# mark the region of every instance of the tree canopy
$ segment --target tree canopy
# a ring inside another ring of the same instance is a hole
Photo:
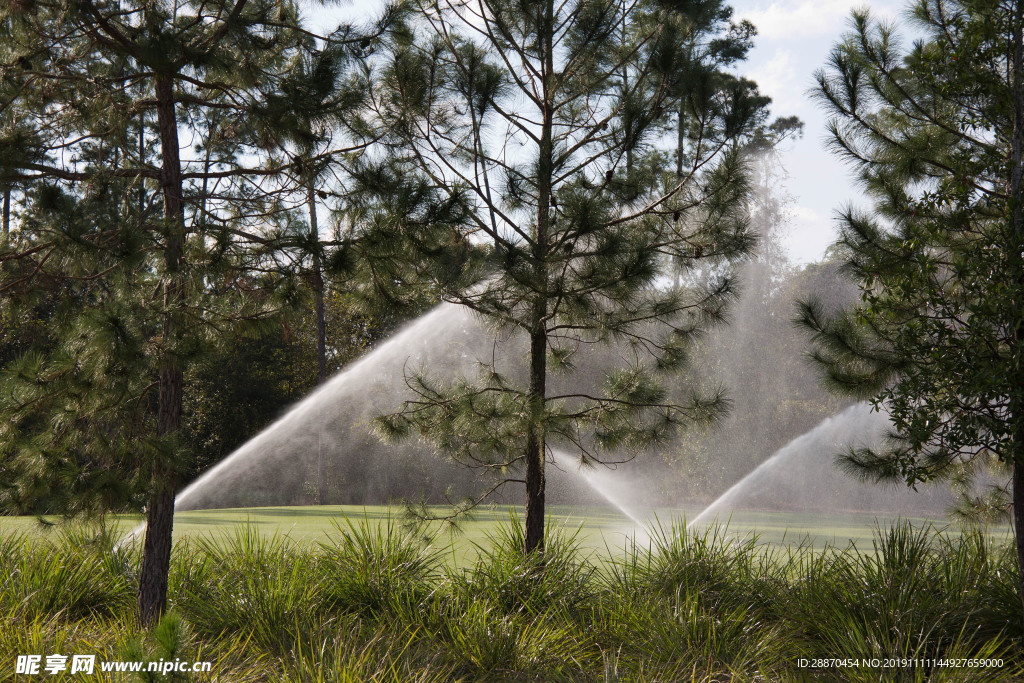
[[[849,454],[844,462],[866,477],[902,480],[909,485],[942,478],[968,482],[996,461],[1014,470],[1006,491],[1012,492],[1019,556],[1024,567],[1024,313],[1024,229],[1021,198],[1021,156],[1024,114],[1021,2],[922,0],[911,6],[910,25],[924,37],[906,46],[892,26],[874,21],[866,11],[853,14],[853,29],[833,51],[827,67],[818,75],[818,96],[830,114],[832,148],[855,168],[872,205],[869,210],[848,208],[841,214],[842,244],[847,268],[862,288],[860,303],[832,317],[812,301],[803,306],[800,321],[814,332],[815,354],[834,388],[868,400],[889,414],[895,433],[889,448],[881,451],[861,450]],[[1009,500],[996,496],[995,504],[1005,512]]]
[[[147,520],[139,598],[141,618],[148,623],[163,611],[175,490],[192,465],[182,427],[186,372],[236,335],[256,334],[295,290],[296,273],[281,270],[269,256],[296,243],[290,237],[292,178],[314,158],[281,160],[267,151],[284,148],[273,136],[302,135],[284,126],[283,101],[298,121],[309,99],[284,99],[289,87],[328,87],[341,76],[337,69],[322,69],[309,79],[300,67],[330,51],[365,50],[381,26],[364,33],[345,26],[330,36],[314,36],[301,25],[296,4],[274,0],[195,2],[39,2],[6,4],[0,17],[3,34],[0,114],[3,118],[0,182],[19,188],[26,207],[15,242],[4,238],[2,293],[18,293],[18,306],[46,299],[53,302],[53,344],[22,356],[5,374],[3,444],[7,482],[21,492],[66,481],[63,512],[77,512],[94,504],[102,510],[145,502]]]
[[[722,395],[693,392],[680,401],[667,398],[666,372],[685,363],[687,345],[706,325],[719,321],[734,288],[725,268],[702,286],[686,289],[669,286],[669,264],[688,270],[698,263],[724,263],[750,250],[742,144],[765,123],[767,101],[752,84],[725,68],[749,48],[750,27],[729,25],[730,9],[720,4],[576,0],[569,3],[472,1],[418,4],[412,37],[397,45],[380,69],[379,114],[392,155],[365,163],[362,179],[372,200],[364,210],[370,236],[380,248],[367,254],[368,281],[396,301],[423,285],[483,316],[517,348],[510,363],[485,363],[479,376],[451,380],[424,373],[409,378],[415,397],[379,425],[391,437],[422,433],[466,465],[497,472],[495,489],[511,481],[526,485],[526,550],[543,548],[544,466],[553,445],[572,450],[584,467],[627,456],[666,438],[678,425],[713,419],[724,403]],[[624,363],[596,387],[556,389],[550,377],[573,372],[575,362],[596,344],[624,344]],[[663,135],[673,111],[682,117],[675,146]]]

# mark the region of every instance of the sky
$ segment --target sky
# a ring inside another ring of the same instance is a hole
[[[860,202],[860,193],[847,166],[825,149],[827,116],[809,94],[815,84],[814,73],[824,65],[832,47],[848,29],[851,10],[868,7],[876,18],[888,20],[898,19],[906,6],[905,0],[733,0],[736,20],[749,19],[758,29],[755,45],[746,62],[736,70],[757,82],[762,92],[773,98],[772,116],[799,116],[805,125],[803,138],[786,143],[781,151],[781,163],[788,176],[780,190],[790,196],[790,225],[783,242],[793,263],[802,264],[820,259],[829,245],[836,239],[835,212],[846,205]],[[310,11],[311,26],[322,29],[337,21],[370,16],[381,0],[353,0],[345,5]]]
[[[834,217],[837,210],[850,203],[858,204],[861,196],[848,166],[825,149],[827,116],[809,94],[815,85],[814,73],[824,65],[833,46],[848,29],[851,10],[868,7],[874,17],[887,20],[899,19],[906,4],[902,0],[744,0],[734,0],[735,17],[749,19],[758,29],[754,50],[739,71],[757,82],[762,91],[773,98],[773,116],[798,115],[805,125],[803,138],[786,144],[782,152],[782,164],[789,176],[784,189],[792,198],[790,227],[784,242],[790,257],[796,264],[818,260],[837,236]]]

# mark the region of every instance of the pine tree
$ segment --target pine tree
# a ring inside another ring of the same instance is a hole
[[[417,396],[379,424],[386,435],[423,434],[464,464],[496,473],[495,486],[467,507],[511,481],[526,489],[525,551],[543,550],[545,462],[553,444],[573,450],[585,466],[625,457],[660,441],[679,425],[713,418],[725,404],[722,396],[692,394],[681,402],[668,399],[667,372],[685,362],[687,344],[706,326],[719,320],[734,289],[724,266],[709,287],[684,292],[669,286],[665,268],[673,259],[685,268],[712,261],[722,266],[750,250],[741,144],[764,121],[766,101],[751,84],[725,74],[721,63],[683,48],[692,31],[707,31],[707,25],[686,18],[684,3],[622,3],[617,0],[530,1],[474,0],[419,6],[418,34],[398,45],[381,69],[378,103],[393,155],[387,164],[366,164],[361,180],[385,206],[367,204],[364,219],[368,227],[362,263],[377,291],[397,301],[423,283],[448,300],[468,307],[526,346],[521,364],[509,369],[487,363],[479,377],[451,381],[424,373],[408,379]],[[598,388],[555,390],[548,379],[582,364],[592,344],[622,343],[632,358]],[[685,98],[689,120],[686,162],[680,174],[661,133],[671,104]]]
[[[298,220],[276,254],[284,271],[302,271],[307,288],[312,295],[315,320],[316,384],[325,383],[328,372],[328,329],[327,302],[331,280],[343,282],[351,275],[352,234],[344,223],[347,194],[344,160],[360,154],[372,141],[372,128],[364,122],[365,102],[371,89],[363,63],[402,15],[400,6],[388,6],[377,21],[363,30],[350,25],[339,27],[324,48],[297,55],[291,60],[286,75],[268,97],[258,117],[271,154],[282,159],[281,165],[290,168],[281,190],[283,204],[288,202],[288,194],[298,195],[291,202],[297,208],[301,205],[307,221]],[[327,489],[322,451],[317,458],[317,503],[326,503]],[[321,208],[329,208],[333,235],[325,240],[320,223]],[[335,355],[342,355],[348,350],[335,347]]]
[[[266,157],[265,127],[258,125],[278,84],[287,78],[290,59],[333,42],[330,36],[317,38],[301,27],[296,5],[275,0],[194,2],[73,2],[42,0],[3,7],[3,104],[22,113],[18,130],[4,131],[14,153],[4,155],[0,181],[26,186],[32,210],[21,231],[31,234],[13,257],[20,279],[5,278],[0,287],[72,283],[77,299],[66,303],[56,353],[26,355],[6,373],[10,400],[4,404],[5,449],[21,463],[40,463],[44,471],[24,471],[19,484],[52,487],[58,481],[86,482],[89,473],[103,474],[95,488],[100,508],[133,504],[144,494],[147,522],[139,587],[139,610],[142,623],[152,623],[165,608],[175,492],[190,461],[180,434],[185,369],[232,334],[253,332],[278,306],[266,292],[289,296],[288,278],[267,265],[268,254],[280,246],[267,227],[281,215],[276,196],[296,167]],[[188,126],[198,142],[194,159],[178,134]],[[344,32],[337,42],[362,42],[363,38]],[[83,488],[77,500],[92,499]]]
[[[321,234],[319,212],[320,206],[330,206],[337,215],[345,213],[344,159],[357,155],[370,143],[373,131],[362,118],[370,88],[362,63],[403,14],[399,6],[388,6],[376,22],[362,29],[349,25],[340,26],[323,48],[296,55],[288,66],[287,72],[267,98],[259,118],[262,133],[267,139],[269,151],[282,157],[289,168],[289,182],[283,189],[298,190],[307,220],[305,229],[300,231],[296,249],[289,250],[289,255],[308,265],[308,279],[313,294],[316,319],[317,383],[326,381],[327,365],[325,296],[326,292],[325,267],[333,262],[344,270],[349,242],[335,225],[335,239],[325,241]]]
[[[1024,229],[1021,183],[1024,133],[1024,3],[922,0],[912,5],[912,26],[923,38],[904,48],[892,26],[873,21],[866,12],[854,13],[852,33],[834,49],[827,68],[819,74],[819,96],[832,116],[832,148],[855,166],[872,205],[871,210],[844,210],[841,237],[848,269],[861,287],[861,303],[832,317],[812,301],[804,305],[800,321],[814,332],[815,354],[832,386],[887,411],[898,438],[890,449],[849,453],[844,462],[864,476],[909,484],[950,478],[966,485],[996,462],[1012,468],[1008,491],[1012,504],[1019,564],[1024,566]]]

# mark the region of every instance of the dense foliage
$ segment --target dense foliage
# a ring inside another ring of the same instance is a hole
[[[861,303],[830,319],[812,302],[803,307],[802,322],[815,332],[816,355],[834,388],[869,400],[889,414],[896,437],[886,451],[858,450],[846,458],[851,469],[871,478],[904,480],[909,487],[928,480],[957,478],[969,483],[996,463],[1004,465],[995,480],[1012,494],[1020,560],[1024,564],[1024,347],[1024,227],[1021,185],[1024,136],[1024,5],[1018,2],[921,0],[912,6],[911,27],[924,37],[905,49],[891,26],[872,21],[867,12],[854,13],[854,31],[834,49],[827,68],[819,74],[818,94],[832,118],[832,148],[853,164],[873,205],[870,210],[847,209],[842,216],[842,241],[848,269],[862,289]],[[1007,512],[1011,501],[1004,494],[988,505]]]
[[[522,554],[522,523],[505,525],[462,566],[446,565],[444,543],[425,544],[422,538],[389,523],[368,520],[341,527],[319,546],[302,546],[243,527],[224,537],[191,540],[177,548],[171,574],[170,612],[150,634],[139,634],[132,618],[134,552],[112,552],[109,539],[77,532],[46,540],[8,535],[0,542],[0,666],[12,671],[14,653],[96,653],[99,660],[213,660],[213,672],[185,680],[254,681],[654,681],[795,680],[864,681],[891,680],[1012,681],[1024,675],[1020,627],[1013,617],[1020,603],[1014,554],[981,533],[950,537],[904,525],[877,531],[873,549],[799,548],[781,551],[713,531],[694,534],[674,526],[655,535],[650,549],[636,546],[613,558],[586,557],[563,530],[549,529],[545,557]],[[803,668],[799,660],[840,657],[863,660],[898,658],[917,661],[910,666]],[[965,667],[939,666],[935,660],[965,658]],[[966,666],[971,658],[1000,661],[1000,665]]]
[[[820,95],[833,115],[833,148],[856,164],[866,191],[874,203],[871,212],[850,209],[843,215],[843,254],[863,293],[862,302],[841,319],[821,320],[814,306],[806,308],[806,322],[819,332],[817,353],[834,385],[886,407],[902,440],[891,452],[853,454],[853,461],[881,476],[900,477],[911,485],[994,459],[1019,463],[1014,429],[1021,411],[1013,409],[1021,388],[1016,369],[1020,352],[1016,332],[1021,319],[1019,271],[1021,236],[1012,213],[1019,199],[1011,193],[1012,137],[1016,135],[1012,64],[1015,16],[994,4],[923,2],[916,6],[914,27],[926,31],[927,40],[904,51],[892,31],[861,14],[855,16],[856,31],[834,51],[829,68],[820,75]]]
[[[346,25],[319,39],[301,26],[297,6],[289,2],[43,2],[6,4],[0,12],[0,132],[4,153],[0,163],[0,184],[16,190],[21,218],[13,231],[5,218],[0,285],[6,317],[27,319],[49,302],[47,338],[6,365],[3,380],[3,482],[8,501],[25,509],[51,508],[70,515],[145,505],[149,523],[139,592],[142,617],[154,620],[164,603],[175,491],[200,466],[182,422],[186,402],[193,403],[195,372],[238,339],[264,334],[283,305],[295,297],[303,260],[311,254],[321,332],[324,318],[323,246],[297,229],[292,195],[311,196],[304,170],[326,154],[314,145],[327,140],[308,119],[309,98],[286,97],[292,91],[315,92],[323,110],[344,108],[337,100],[347,58],[366,50],[381,25],[364,34]],[[301,137],[301,154],[286,155]],[[320,343],[321,377],[327,352]]]

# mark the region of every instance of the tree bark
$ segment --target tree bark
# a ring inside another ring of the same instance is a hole
[[[10,227],[10,212],[11,190],[10,184],[3,187],[3,215],[2,220],[3,230],[0,236],[0,244],[6,245],[9,241]]]
[[[324,283],[320,253],[320,247],[314,183],[311,177],[307,190],[307,200],[310,225],[312,252],[312,280],[316,321],[317,347],[317,384],[322,385],[326,380],[326,330],[324,296]],[[318,425],[317,482],[317,505],[326,505],[327,486],[320,440],[320,430],[322,430],[322,416]]]
[[[139,117],[138,146],[138,168],[145,168],[146,160],[145,133],[145,112],[140,110]],[[146,200],[146,190],[145,181],[142,177],[138,177],[138,194],[137,198],[138,210],[138,224],[139,230],[143,230],[146,220],[145,210]]]
[[[1024,174],[1024,71],[1024,2],[1018,0],[1014,5],[1011,71],[1011,85],[1013,92],[1013,119],[1011,151],[1010,204],[1012,210],[1009,252],[1012,280],[1016,285],[1013,327],[1012,368],[1015,390],[1010,399],[1010,415],[1012,434],[1013,491],[1012,496],[1014,526],[1019,573],[1022,616],[1024,616],[1024,394],[1024,302],[1024,208],[1021,189]]]
[[[313,282],[317,331],[317,382],[321,385],[326,379],[326,329],[324,296],[325,290],[320,252],[320,247],[314,188],[311,180],[308,190],[308,208],[311,231]]]
[[[681,97],[679,103],[677,126],[676,155],[676,174],[677,180],[682,180],[683,176],[684,155],[685,135],[686,131],[685,118],[685,100]]]
[[[548,302],[547,264],[551,215],[553,164],[553,98],[552,85],[553,63],[553,7],[550,0],[544,4],[538,27],[544,52],[542,72],[543,90],[541,135],[538,160],[538,201],[535,240],[533,251],[536,294],[534,299],[530,343],[530,372],[527,398],[530,424],[526,443],[526,494],[525,549],[527,553],[542,552],[544,547],[545,467],[546,450],[544,417],[546,393],[546,321]]]
[[[160,468],[154,468],[153,481],[153,490],[148,501],[146,521],[147,525],[139,583],[138,604],[140,622],[147,626],[156,623],[165,610],[166,606],[174,507],[174,487],[167,485],[168,474]]]
[[[531,335],[531,357],[529,398],[531,414],[531,426],[527,437],[526,456],[526,495],[525,550],[527,553],[544,551],[545,511],[545,428],[542,420],[543,416],[546,378],[546,333],[541,330]]]
[[[180,427],[183,386],[183,374],[175,354],[174,338],[180,333],[176,312],[180,306],[182,294],[178,280],[178,274],[184,238],[184,216],[182,196],[182,179],[172,77],[158,74],[155,85],[158,120],[161,142],[161,188],[163,196],[166,231],[164,254],[162,334],[164,346],[159,366],[157,434],[163,436],[174,434]],[[138,600],[140,621],[145,625],[152,625],[165,611],[172,536],[174,498],[176,486],[176,473],[172,463],[159,460],[153,464],[152,485],[147,512],[147,527],[141,567]]]
[[[636,141],[632,138],[635,122],[631,115],[628,120],[629,126],[625,133],[629,140],[625,148],[627,178],[631,177],[634,161],[634,148]],[[626,0],[620,1],[620,33],[622,44],[626,44],[627,40],[627,23],[626,19],[628,11]],[[621,85],[621,91],[623,100],[628,97],[629,87],[629,65],[624,62],[622,66]]]
[[[1020,587],[1022,614],[1024,614],[1024,464],[1016,461],[1013,466],[1012,487],[1012,505],[1017,557],[1019,570],[1021,576]],[[1016,427],[1014,435],[1015,439],[1022,437],[1020,427]]]

